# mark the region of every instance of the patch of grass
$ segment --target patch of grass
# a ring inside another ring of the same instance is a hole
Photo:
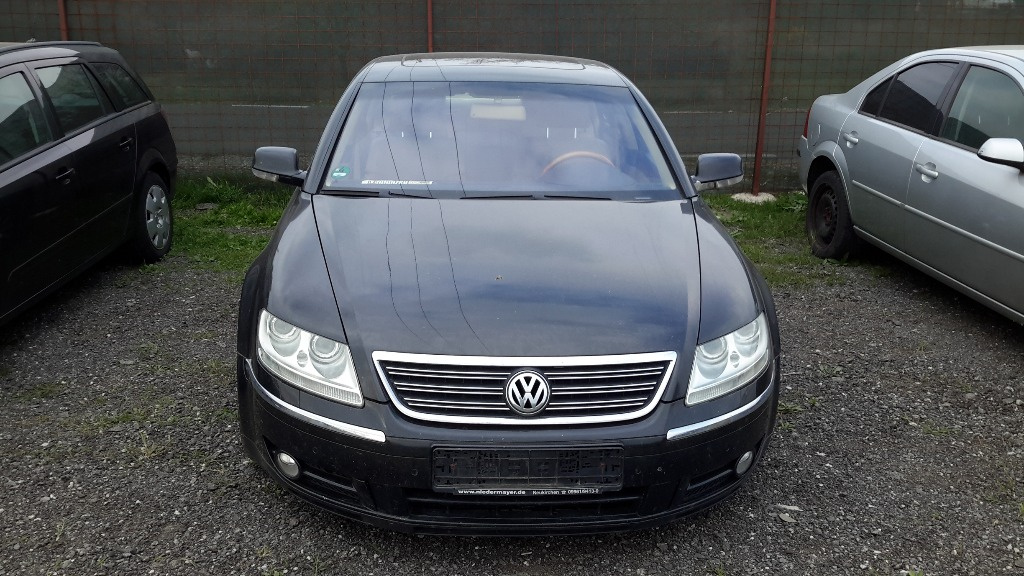
[[[921,424],[921,430],[926,434],[934,436],[950,436],[954,431],[952,428],[939,425],[927,420]]]
[[[101,417],[93,421],[92,423],[98,431],[105,431],[110,428],[123,424],[130,423],[144,423],[150,420],[151,413],[142,408],[136,407],[125,411],[111,415]]]
[[[728,195],[708,194],[702,197],[737,242],[742,250],[757,266],[773,288],[800,286],[816,280],[830,280],[833,267],[846,263],[819,259],[811,254],[805,234],[804,222],[807,203],[805,195],[799,191],[779,195],[776,201],[757,204],[738,201]]]
[[[778,406],[778,414],[795,414],[803,412],[804,408],[796,404],[787,402],[780,402]]]
[[[35,400],[42,400],[54,398],[58,396],[67,389],[67,385],[57,382],[45,382],[19,393],[15,396],[16,400],[24,402]],[[4,375],[0,373],[0,378]]]
[[[140,458],[146,460],[151,458],[161,451],[162,448],[149,439],[148,434],[144,431],[140,431],[140,436],[141,444],[139,448]]]
[[[224,271],[240,277],[268,242],[292,191],[290,187],[270,184],[256,179],[233,176],[215,178],[186,176],[179,180],[175,195],[176,222],[175,235],[176,248],[194,261],[212,269]]]
[[[1021,503],[1018,497],[1019,492],[1018,485],[1022,479],[1018,478],[1015,471],[1006,469],[1001,466],[1002,470],[991,477],[989,485],[983,497],[986,501],[1003,505],[1010,504],[1018,504],[1020,508],[1020,512],[1024,513],[1024,503]]]

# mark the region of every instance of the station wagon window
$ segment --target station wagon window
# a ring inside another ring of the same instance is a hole
[[[97,73],[100,82],[119,110],[131,107],[149,100],[144,91],[130,74],[119,65],[111,63],[97,63],[92,66]]]
[[[103,116],[104,112],[100,99],[86,70],[80,65],[66,65],[40,68],[36,71],[54,107],[61,128],[66,134]]]
[[[953,102],[950,112],[941,132],[942,137],[977,150],[987,139],[996,137],[1024,139],[1024,95],[1017,83],[1004,74],[988,68],[973,66],[966,76]]]
[[[923,132],[929,133],[936,128],[936,123],[940,116],[938,106],[939,100],[957,68],[957,64],[952,62],[930,62],[912,67],[902,72],[893,80],[879,112],[878,116]]]
[[[679,198],[677,186],[660,147],[630,91],[626,88],[538,83],[474,82],[396,82],[363,84],[341,134],[323,186],[328,190],[429,197],[579,197],[636,200]]]
[[[51,140],[51,135],[41,108],[34,96],[25,77],[20,72],[0,78],[0,166]]]

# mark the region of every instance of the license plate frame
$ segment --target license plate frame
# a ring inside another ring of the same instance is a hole
[[[435,447],[432,451],[432,487],[438,492],[483,496],[580,496],[622,490],[624,473],[623,447],[602,445],[579,447]]]

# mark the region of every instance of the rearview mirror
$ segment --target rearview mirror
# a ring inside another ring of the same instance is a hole
[[[1024,145],[1020,140],[1012,138],[990,138],[984,142],[976,154],[984,160],[994,163],[1013,167],[1019,170],[1024,170]]]
[[[260,178],[289,185],[300,186],[304,183],[306,172],[299,169],[297,150],[292,148],[269,146],[258,148],[254,155],[252,167],[253,174]]]
[[[691,180],[698,191],[702,191],[723,188],[742,181],[743,175],[742,159],[739,155],[730,153],[713,153],[711,154],[703,154],[698,157],[696,171]]]

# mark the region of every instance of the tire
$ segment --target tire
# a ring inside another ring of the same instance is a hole
[[[828,259],[841,259],[857,254],[861,244],[854,230],[845,190],[839,174],[833,170],[819,176],[814,182],[810,191],[806,217],[806,229],[812,253],[819,258]]]
[[[159,260],[169,252],[173,238],[173,221],[169,187],[160,176],[152,172],[147,172],[137,193],[132,236],[130,243],[135,255],[146,263],[153,263]]]

